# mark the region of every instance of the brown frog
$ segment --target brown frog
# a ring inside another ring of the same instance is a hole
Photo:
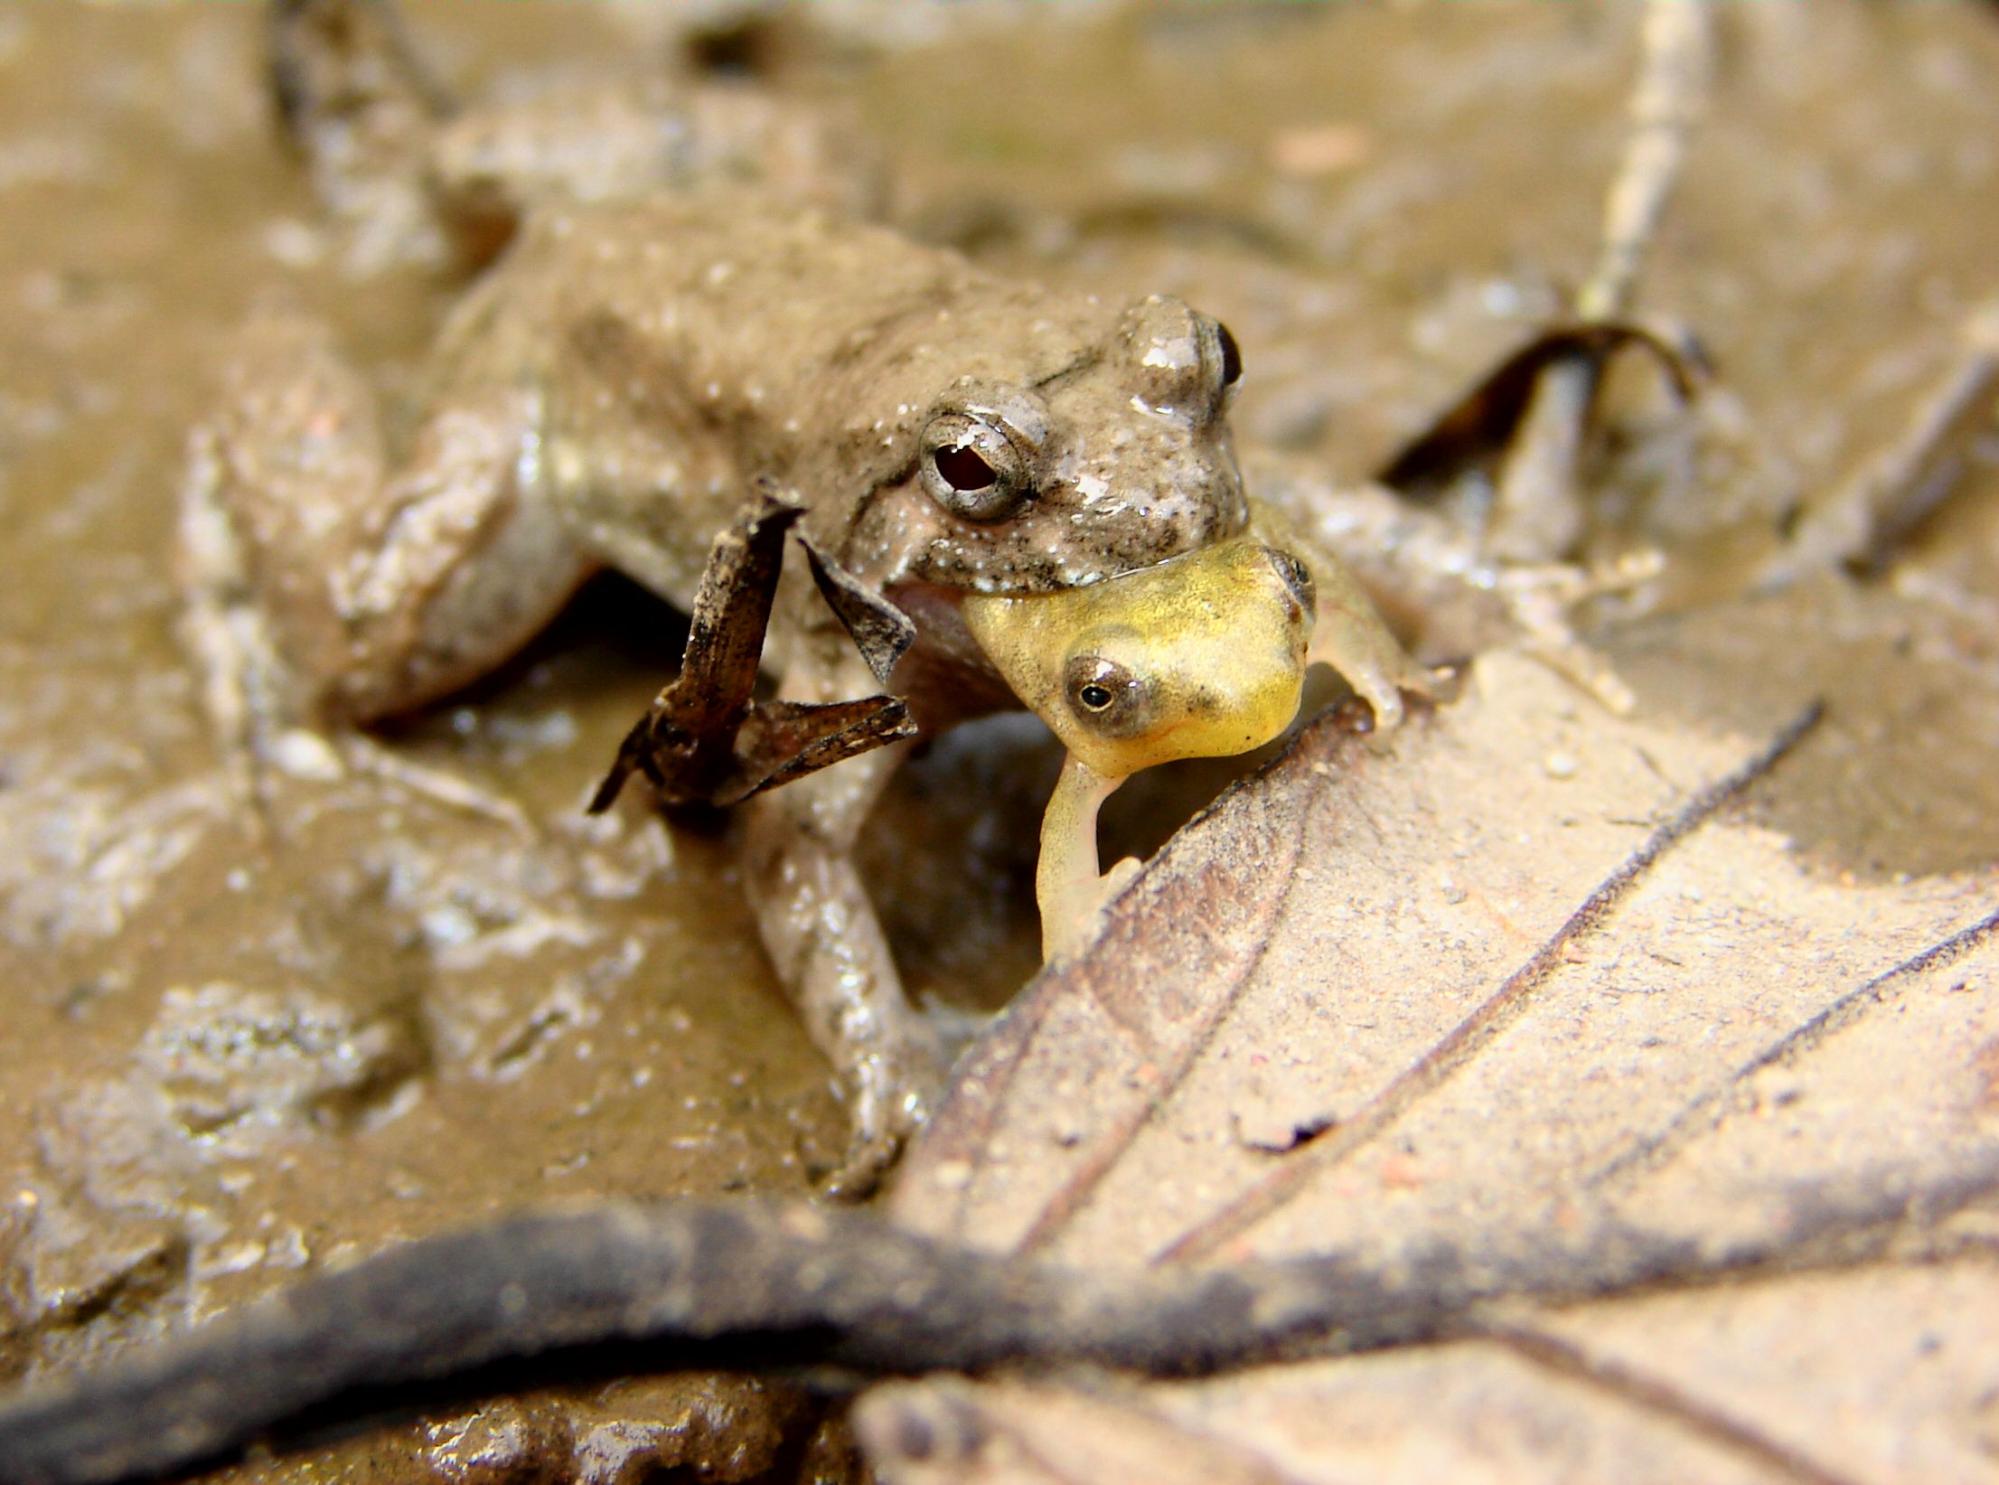
[[[684,797],[741,800],[747,886],[771,960],[848,1089],[855,1133],[847,1180],[864,1185],[920,1119],[940,1069],[935,1032],[908,1004],[851,855],[858,831],[912,736],[1025,701],[1058,727],[1092,725],[1096,691],[1051,690],[1029,673],[1108,627],[1140,636],[1106,664],[1167,709],[1229,710],[1220,667],[1207,687],[1187,678],[1228,651],[1213,625],[1238,610],[1267,629],[1289,705],[1259,693],[1253,725],[1149,748],[1160,709],[1129,726],[1083,788],[1072,768],[1051,812],[1042,897],[1052,947],[1074,940],[1105,890],[1095,882],[1094,803],[1128,771],[1160,757],[1254,745],[1290,719],[1314,595],[1335,594],[1315,643],[1392,722],[1399,688],[1426,682],[1336,566],[1285,541],[1256,540],[1225,417],[1243,368],[1235,339],[1214,319],[1164,296],[1122,305],[991,276],[953,253],[761,190],[730,187],[589,203],[565,199],[530,168],[531,184],[500,217],[511,245],[467,291],[437,338],[417,420],[392,439],[369,386],[318,325],[283,311],[260,315],[231,369],[223,409],[197,434],[183,520],[216,713],[271,765],[313,725],[363,724],[424,705],[494,668],[544,625],[594,570],[615,568],[697,615],[681,701],[729,738],[780,717],[776,763],[720,785],[697,779]],[[699,697],[704,656],[757,657],[778,698],[752,707],[741,662],[731,698]],[[1000,601],[1080,592],[1102,596],[1022,626]],[[628,764],[649,762],[670,730],[659,715],[636,731]],[[967,627],[967,597],[992,597],[984,623]],[[808,560],[778,564],[786,526]],[[1226,549],[1220,565],[1172,560]]]
[[[236,366],[232,402],[202,435],[189,497],[189,529],[245,581],[235,622],[267,624],[291,682],[290,706],[316,719],[367,722],[425,704],[495,667],[541,627],[593,570],[613,566],[681,606],[692,604],[715,536],[738,519],[761,484],[789,497],[817,584],[789,563],[762,656],[789,702],[845,702],[887,687],[925,733],[1016,701],[960,614],[966,594],[1031,595],[1077,590],[1242,536],[1251,519],[1224,417],[1242,365],[1227,330],[1181,302],[1155,296],[1124,307],[1002,280],[887,231],[734,193],[542,212],[456,311],[439,340],[426,412],[399,454],[387,448],[369,389],[313,327],[270,318]],[[768,950],[818,1041],[851,1081],[857,1170],[873,1168],[920,1117],[937,1058],[932,1033],[906,1003],[850,854],[858,829],[905,747],[880,749],[750,802],[743,828],[749,883]],[[1365,615],[1337,660],[1380,705],[1423,677]]]

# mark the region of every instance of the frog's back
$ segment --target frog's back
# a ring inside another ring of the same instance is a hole
[[[1023,343],[1048,342],[1026,356],[1036,370],[1056,371],[1077,342],[1073,320],[1099,314],[1094,300],[1054,300],[1036,288],[995,279],[954,253],[820,211],[801,211],[750,193],[717,193],[546,212],[532,223],[500,272],[502,313],[539,322],[507,336],[547,344],[532,372],[544,392],[546,478],[588,548],[677,602],[689,601],[710,537],[733,517],[749,479],[769,474],[811,503],[852,499],[871,479],[870,466],[894,453],[931,399],[956,378],[1018,374]]]

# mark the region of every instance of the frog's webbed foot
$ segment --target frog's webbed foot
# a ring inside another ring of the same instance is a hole
[[[937,1103],[948,1064],[934,1029],[920,1019],[923,1013],[912,1008],[907,1015],[915,1034],[899,1041],[882,1043],[843,1071],[852,1134],[838,1166],[824,1177],[819,1189],[827,1196],[842,1201],[863,1201],[877,1190],[907,1144],[927,1122]]]
[[[885,695],[829,702],[754,699],[763,643],[775,597],[787,533],[803,510],[768,491],[760,491],[750,512],[716,538],[697,593],[681,669],[628,734],[589,807],[593,813],[607,810],[633,772],[643,772],[669,805],[730,805],[916,732],[916,724],[901,699]]]

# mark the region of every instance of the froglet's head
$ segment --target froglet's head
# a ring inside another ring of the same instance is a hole
[[[1050,726],[1074,757],[1104,779],[1115,779],[1173,759],[1229,755],[1251,750],[1281,733],[1297,713],[1314,608],[1311,579],[1299,560],[1245,535],[1087,587],[1028,597],[971,595],[960,609],[970,631],[1020,699]]]

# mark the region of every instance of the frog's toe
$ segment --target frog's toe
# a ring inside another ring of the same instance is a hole
[[[853,1132],[839,1164],[823,1181],[820,1189],[825,1196],[838,1201],[860,1202],[874,1194],[899,1158],[904,1146],[927,1121],[936,1098],[927,1091],[906,1089],[899,1097],[870,1106],[865,1104],[855,1107]]]
[[[1658,554],[1644,551],[1592,571],[1559,564],[1509,570],[1503,583],[1509,613],[1521,637],[1521,649],[1585,692],[1613,715],[1627,716],[1636,708],[1636,696],[1603,654],[1579,638],[1569,617],[1577,603],[1600,595],[1627,592],[1652,578],[1662,569]]]
[[[942,1096],[945,1069],[941,1050],[928,1025],[912,1013],[912,1026],[921,1028],[903,1046],[875,1051],[844,1080],[850,1101],[850,1138],[840,1163],[822,1182],[822,1193],[837,1200],[862,1201],[872,1194],[895,1164],[904,1145],[923,1128]]]
[[[1399,688],[1391,685],[1385,688],[1363,693],[1374,714],[1375,728],[1378,733],[1392,732],[1399,727],[1406,713]]]
[[[1530,644],[1528,653],[1586,693],[1614,716],[1631,716],[1637,705],[1636,695],[1603,654],[1571,636],[1559,642]]]
[[[1087,932],[1092,934],[1115,899],[1119,897],[1140,873],[1143,864],[1138,858],[1126,857],[1113,864],[1101,877],[1087,921]]]
[[[838,1167],[821,1182],[820,1193],[830,1200],[853,1203],[865,1201],[879,1189],[887,1173],[897,1161],[907,1136],[879,1134],[871,1138],[855,1137],[849,1144]]]

